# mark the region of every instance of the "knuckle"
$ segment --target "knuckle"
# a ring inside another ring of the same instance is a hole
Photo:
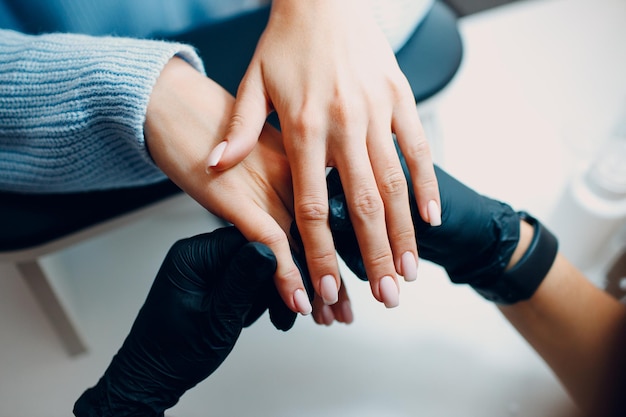
[[[282,288],[286,288],[292,286],[300,286],[301,280],[299,269],[295,265],[291,265],[293,266],[288,267],[276,274],[275,282],[278,287]]]
[[[347,88],[336,88],[333,97],[332,101],[328,104],[330,119],[333,124],[341,128],[344,133],[349,135],[355,126],[363,125],[366,120],[366,108],[372,104],[367,103],[369,100],[369,95],[373,91],[369,91],[367,96],[360,95],[360,100],[355,100],[355,93],[351,90]]]
[[[426,158],[430,159],[430,148],[428,142],[425,137],[421,136],[414,141],[411,141],[403,150],[404,157],[408,160],[423,160]]]
[[[297,203],[295,209],[298,220],[298,223],[314,223],[325,222],[327,221],[329,209],[326,201],[322,202],[320,199],[306,198]]]
[[[287,241],[287,237],[285,233],[280,229],[268,228],[263,229],[265,230],[259,230],[258,237],[259,238],[255,239],[271,248],[277,248],[282,244]]]
[[[366,219],[383,213],[384,210],[381,198],[375,190],[368,188],[362,188],[353,199],[352,207],[355,215],[359,218]]]
[[[387,173],[381,182],[380,186],[381,192],[384,196],[394,197],[401,196],[407,194],[407,185],[406,180],[403,173],[399,171],[394,169],[395,170],[386,170]]]
[[[367,265],[366,268],[370,270],[381,270],[393,264],[393,259],[392,255],[390,251],[380,249],[370,253],[366,258]]]
[[[404,83],[397,79],[397,77],[393,77],[388,80],[388,89],[393,97],[398,98],[404,98],[406,95],[406,88],[405,83]]]
[[[416,240],[413,226],[411,223],[411,227],[402,229],[394,232],[391,238],[395,243],[400,244],[415,244]]]
[[[351,126],[355,117],[350,105],[347,100],[341,97],[337,97],[330,105],[330,114],[334,123],[345,127]]]
[[[333,265],[336,261],[336,255],[334,251],[321,250],[317,251],[313,250],[309,250],[307,253],[307,259],[309,263],[316,265],[324,266],[329,265]]]
[[[434,172],[422,171],[413,178],[413,185],[414,191],[421,190],[427,193],[430,192],[439,192],[439,188],[437,178]]]
[[[398,66],[393,73],[388,76],[387,83],[387,90],[391,93],[393,97],[400,98],[406,98],[410,97],[413,99],[412,91],[409,83],[407,79]]]
[[[436,179],[437,178],[433,176],[424,179],[420,179],[418,183],[418,188],[422,189],[433,190],[438,190],[438,184]]]
[[[323,131],[323,123],[319,112],[310,106],[305,106],[299,111],[290,117],[288,122],[292,132],[296,134],[299,137],[303,138],[318,137]]]
[[[234,113],[233,113],[230,119],[228,127],[232,129],[238,128],[246,125],[246,119],[245,117],[242,113],[236,112]]]

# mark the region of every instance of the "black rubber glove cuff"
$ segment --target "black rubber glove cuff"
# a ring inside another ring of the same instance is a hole
[[[529,247],[523,256],[514,267],[488,282],[472,283],[472,287],[485,298],[496,303],[506,305],[529,299],[535,292],[549,271],[556,257],[558,249],[558,242],[556,237],[536,219],[526,212],[518,212],[520,218],[534,227],[534,235]]]

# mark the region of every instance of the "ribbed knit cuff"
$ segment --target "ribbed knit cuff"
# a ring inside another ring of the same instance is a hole
[[[202,62],[191,46],[174,43],[116,37],[93,37],[75,34],[50,34],[33,36],[0,29],[0,188],[11,191],[48,193],[82,191],[143,185],[164,179],[164,175],[152,161],[145,148],[143,128],[149,97],[163,66],[175,55],[184,59],[200,71],[205,72]]]

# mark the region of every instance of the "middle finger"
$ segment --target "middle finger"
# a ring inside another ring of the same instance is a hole
[[[343,186],[350,215],[372,291],[375,298],[389,308],[396,307],[399,302],[399,292],[396,280],[396,273],[385,220],[385,208],[375,180],[367,147],[362,142],[360,147],[357,142],[343,141],[347,145],[344,149],[343,158],[337,160],[337,167]]]

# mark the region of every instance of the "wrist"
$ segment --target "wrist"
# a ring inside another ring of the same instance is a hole
[[[326,22],[335,22],[335,24],[346,24],[345,19],[352,19],[356,16],[360,16],[367,11],[371,15],[369,3],[364,4],[359,0],[344,0],[340,1],[332,0],[309,0],[305,1],[291,0],[273,0],[272,2],[270,18],[284,18],[286,22],[293,23],[295,19],[299,19],[298,22],[302,24],[309,24],[310,28],[318,33],[320,24]]]
[[[509,265],[501,275],[489,281],[472,285],[475,290],[488,300],[501,304],[510,304],[529,299],[535,292],[549,271],[556,257],[558,250],[558,242],[555,236],[536,219],[525,212],[518,212],[523,224],[516,251],[516,259],[511,258]],[[532,230],[532,237],[528,243],[529,231],[526,226],[530,226]]]
[[[505,272],[508,271],[516,265],[521,259],[528,249],[532,241],[534,234],[534,227],[524,220],[520,218],[520,235],[518,243],[512,255],[510,260],[505,269]]]

